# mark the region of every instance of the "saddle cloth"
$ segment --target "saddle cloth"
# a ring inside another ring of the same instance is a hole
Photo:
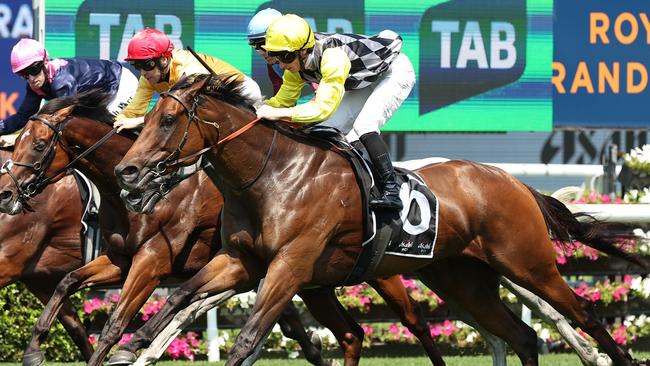
[[[362,194],[364,225],[364,237],[363,248],[353,269],[343,285],[351,285],[359,283],[371,277],[384,255],[390,255],[420,258],[432,258],[437,235],[438,201],[420,176],[409,170],[396,167],[397,182],[400,186],[400,195],[404,208],[399,212],[392,212],[384,210],[373,211],[369,206],[369,201],[381,193],[376,185],[372,173],[370,160],[363,155],[365,151],[356,150],[346,141],[344,136],[336,129],[316,125],[300,130],[291,129],[291,133],[308,135],[312,139],[320,140],[329,143],[334,151],[338,151],[350,161],[361,189]],[[279,125],[281,131],[289,127]]]
[[[98,216],[98,209],[100,205],[100,195],[96,186],[84,175],[79,170],[74,169],[72,173],[77,183],[82,203],[83,210],[81,219],[82,229],[81,237],[83,244],[83,255],[84,263],[86,264],[98,257],[101,253],[103,240],[101,235]]]

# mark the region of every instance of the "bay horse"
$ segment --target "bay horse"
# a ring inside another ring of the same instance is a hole
[[[114,168],[133,143],[133,138],[113,133],[105,107],[108,99],[100,90],[49,101],[25,127],[17,141],[10,173],[0,178],[0,207],[14,214],[20,212],[27,198],[37,196],[38,191],[56,181],[62,170],[72,162],[96,184],[101,194],[99,213],[101,229],[107,243],[106,253],[82,267],[69,273],[61,280],[35,327],[23,360],[24,365],[38,365],[44,361],[40,346],[53,322],[53,317],[69,294],[84,288],[124,283],[119,301],[103,329],[95,351],[87,364],[100,365],[113,345],[118,342],[129,322],[163,279],[170,276],[186,277],[199,271],[221,247],[219,232],[219,216],[223,200],[221,194],[202,171],[180,182],[161,201],[160,183],[151,184],[157,188],[144,195],[128,195],[125,200],[131,209],[149,213],[145,215],[127,211],[114,175]],[[408,295],[399,277],[393,276],[370,281],[395,311],[411,332],[419,338],[434,364],[444,365],[417,305]],[[360,338],[348,330],[347,323],[354,322],[339,303],[321,303],[304,295],[305,302],[316,319],[333,331],[346,353],[359,356],[361,345]],[[317,365],[328,364],[310,341],[299,320],[287,316],[281,323],[283,330],[291,330],[288,335],[298,339],[308,360]],[[361,327],[354,323],[361,333]]]
[[[30,210],[14,216],[0,213],[0,287],[4,287],[18,281],[23,283],[43,304],[47,303],[57,284],[67,273],[83,265],[82,245],[80,235],[82,228],[81,222],[82,204],[75,178],[71,175],[67,175],[56,183],[45,188],[39,197],[30,202]],[[84,327],[70,301],[66,300],[62,305],[57,317],[79,349],[83,358],[89,360],[93,350]],[[11,157],[12,150],[2,148],[0,152],[0,162],[4,162]]]
[[[122,188],[133,192],[146,193],[149,182],[178,165],[193,164],[201,154],[214,168],[212,179],[223,194],[221,233],[223,247],[207,266],[174,293],[158,315],[161,320],[195,294],[213,294],[231,290],[251,289],[260,277],[266,278],[251,314],[238,336],[226,365],[240,365],[274,323],[295,294],[306,288],[320,286],[325,288],[343,284],[361,252],[362,234],[361,193],[347,159],[324,144],[280,130],[274,123],[257,119],[252,106],[241,94],[238,82],[213,75],[191,75],[162,96],[147,117],[143,131],[114,172]],[[498,279],[501,274],[539,296],[595,339],[616,365],[632,365],[630,354],[617,345],[584,300],[575,294],[562,278],[555,264],[555,254],[549,233],[561,241],[579,240],[605,252],[639,262],[614,245],[616,237],[608,231],[608,225],[594,221],[581,222],[559,201],[539,193],[500,169],[468,161],[449,161],[416,170],[439,200],[439,226],[433,259],[385,256],[370,278],[413,272],[431,288],[449,274],[439,272],[436,266],[459,256],[469,256],[483,264],[474,269],[482,273],[482,283],[491,284],[487,293],[498,291]],[[521,331],[511,345],[524,365],[538,365],[535,333],[516,326]],[[457,290],[475,319],[485,319],[496,330],[503,329],[503,324],[493,324],[497,318],[508,323],[509,312],[495,317],[474,293]],[[147,326],[154,332],[161,326],[153,322]],[[463,273],[452,281],[463,282]]]

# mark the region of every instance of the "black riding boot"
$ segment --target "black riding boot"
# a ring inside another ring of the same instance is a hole
[[[370,200],[370,206],[374,208],[381,208],[393,210],[401,210],[403,206],[399,196],[399,187],[396,181],[395,172],[393,168],[386,144],[381,138],[378,133],[373,132],[362,135],[360,139],[366,149],[375,168],[376,176],[379,181],[379,185],[383,190],[381,198]]]

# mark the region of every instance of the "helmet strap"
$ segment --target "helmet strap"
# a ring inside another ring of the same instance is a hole
[[[168,61],[166,65],[163,65],[162,60],[163,57],[160,57],[155,60],[156,66],[159,70],[161,74],[161,82],[167,82],[169,81],[170,73],[169,67],[170,63],[170,58],[166,58]]]

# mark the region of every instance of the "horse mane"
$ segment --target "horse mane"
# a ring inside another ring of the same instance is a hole
[[[48,102],[39,110],[38,114],[53,114],[61,109],[73,106],[75,107],[70,114],[71,116],[82,117],[100,121],[107,124],[112,124],[115,118],[108,112],[107,107],[113,97],[113,95],[100,89],[90,89],[92,90],[82,92],[72,96],[61,97],[53,99]]]
[[[255,110],[253,106],[254,101],[244,95],[243,90],[243,83],[237,79],[237,74],[222,74],[218,75],[200,74],[191,74],[182,78],[171,88],[170,92],[185,89],[189,87],[195,83],[203,81],[209,77],[211,77],[202,88],[201,93],[215,98],[237,107],[254,112]]]

